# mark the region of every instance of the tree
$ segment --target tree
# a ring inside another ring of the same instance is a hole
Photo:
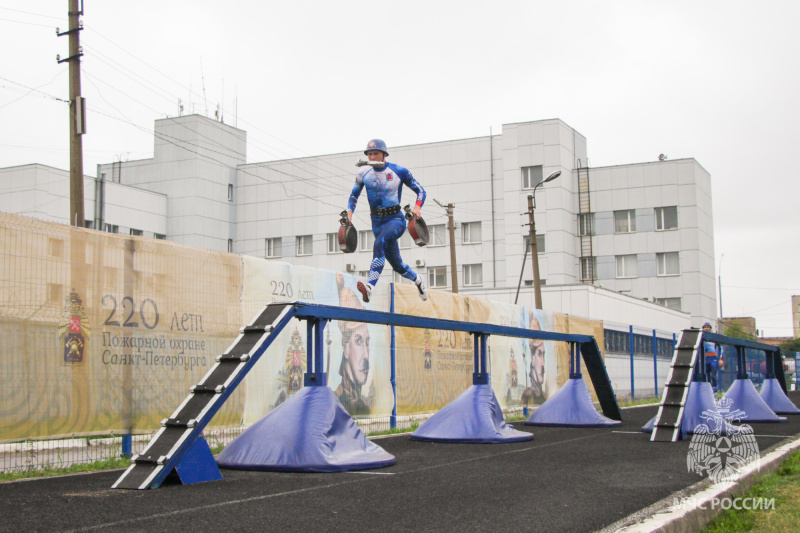
[[[800,352],[800,337],[788,340],[780,344],[779,347],[783,352]]]
[[[724,335],[732,337],[737,338],[748,340],[754,340],[755,337],[745,332],[741,324],[735,322],[725,327]]]

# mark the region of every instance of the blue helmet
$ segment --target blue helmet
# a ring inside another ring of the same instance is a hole
[[[371,139],[368,144],[364,152],[365,156],[369,150],[378,150],[383,152],[387,157],[389,154],[384,141],[380,139]]]

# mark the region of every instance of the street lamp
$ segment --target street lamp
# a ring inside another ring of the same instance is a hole
[[[561,171],[556,171],[535,186],[532,193],[528,197],[529,235],[530,246],[532,250],[533,271],[534,279],[535,309],[542,309],[541,292],[541,287],[538,258],[538,248],[536,240],[535,221],[534,213],[535,207],[535,193],[537,188],[545,183],[555,180],[561,175]],[[517,303],[522,277],[527,256],[528,247],[526,246],[515,300],[515,304]]]

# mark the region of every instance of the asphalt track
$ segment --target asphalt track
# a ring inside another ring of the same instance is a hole
[[[134,491],[109,489],[122,471],[95,473],[0,484],[0,531],[168,531],[172,532],[225,531],[351,531],[571,531],[598,531],[703,480],[687,471],[686,462],[689,440],[676,443],[651,443],[639,428],[655,414],[656,407],[623,409],[623,425],[613,429],[584,429],[527,427],[517,423],[516,428],[535,433],[534,441],[505,444],[448,444],[413,442],[403,435],[375,441],[398,459],[395,465],[378,470],[329,474],[294,474],[222,470],[224,480],[193,485],[165,484],[157,490]],[[761,453],[800,433],[800,415],[782,424],[753,424]],[[800,393],[789,393],[796,405],[800,399]]]

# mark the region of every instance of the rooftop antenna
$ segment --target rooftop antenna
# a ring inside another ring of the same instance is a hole
[[[224,78],[222,81],[222,91],[221,100],[222,104],[218,105],[219,113],[219,121],[224,124]]]
[[[202,62],[202,58],[200,58],[201,68],[201,80],[203,93],[205,108],[206,117],[209,117],[206,95],[204,80],[204,75]]]

